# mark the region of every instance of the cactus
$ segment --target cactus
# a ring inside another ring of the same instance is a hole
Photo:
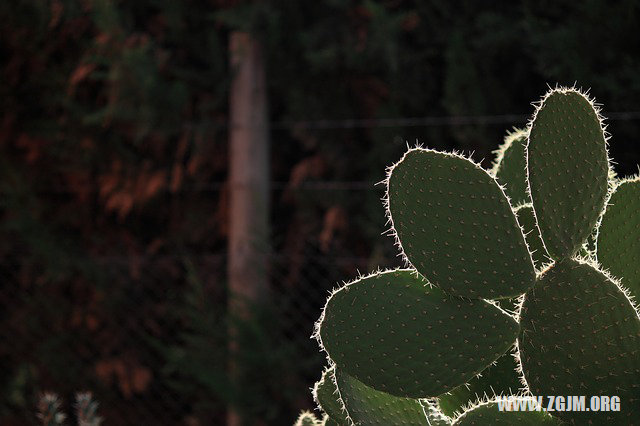
[[[422,406],[419,400],[410,398],[397,397],[371,388],[337,368],[334,373],[341,400],[348,415],[347,420],[355,424],[387,426],[398,426],[416,424],[426,424],[426,417]]]
[[[452,423],[452,418],[443,413],[439,407],[437,399],[424,399],[420,400],[429,426],[450,426]]]
[[[640,293],[640,177],[617,180],[610,166],[603,120],[591,99],[575,88],[555,88],[543,97],[526,129],[509,134],[490,173],[458,153],[444,153],[418,147],[409,149],[398,163],[389,168],[385,204],[393,235],[408,268],[374,273],[359,278],[332,292],[316,325],[314,336],[327,355],[328,367],[314,389],[314,397],[325,417],[319,424],[341,425],[562,424],[640,424],[640,315],[632,297]],[[501,397],[528,403],[550,395],[619,396],[620,411],[590,412],[499,411]]]
[[[530,198],[528,192],[526,173],[526,147],[528,135],[527,131],[522,129],[514,129],[512,132],[508,133],[503,144],[496,152],[497,156],[491,172],[500,184],[505,186],[505,192],[514,207],[524,204],[530,203]]]
[[[534,272],[532,261],[523,236],[506,196],[494,178],[479,166],[464,157],[417,148],[407,152],[399,163],[390,168],[388,183],[388,212],[400,246],[408,260],[420,274],[428,278],[430,283],[453,295],[475,298],[495,299],[512,297],[524,293],[534,282]]]
[[[320,409],[337,424],[340,425],[345,426],[349,424],[343,407],[340,401],[339,393],[334,375],[335,367],[325,369],[321,378],[315,385],[313,389],[313,394],[314,400]]]
[[[528,426],[547,425],[549,426],[562,424],[559,420],[542,411],[499,411],[498,402],[495,400],[488,400],[475,404],[466,410],[461,416],[457,417],[453,423],[456,426],[479,425],[501,425],[508,426],[517,425]],[[511,399],[530,404],[534,407],[537,401],[530,398],[522,397],[515,397]]]
[[[322,424],[322,421],[317,418],[313,413],[307,411],[303,411],[299,416],[295,423],[295,426],[317,426]]]
[[[621,279],[621,284],[625,286],[636,300],[640,300],[640,214],[640,176],[636,176],[617,183],[610,197],[607,208],[598,229],[596,255],[598,262],[612,274]]]
[[[429,286],[424,279],[410,270],[393,270],[362,277],[330,295],[318,325],[317,335],[321,346],[326,350],[330,358],[347,373],[369,386],[393,395],[417,398],[438,396],[469,380],[513,346],[519,329],[515,320],[500,309],[482,300],[472,300],[453,297],[434,287]]]
[[[539,229],[548,252],[556,261],[573,256],[584,242],[594,227],[603,210],[608,187],[609,164],[607,154],[605,133],[598,110],[594,108],[591,100],[576,90],[561,89],[551,91],[544,97],[535,113],[532,123],[527,148],[527,176],[530,193]]]
[[[544,271],[532,292],[526,296],[521,313],[522,338],[519,344],[523,372],[531,391],[534,395],[617,395],[628,405],[623,413],[603,413],[601,418],[608,424],[631,424],[631,420],[640,416],[640,355],[640,323],[637,312],[620,286],[592,265],[567,258]],[[572,413],[558,413],[567,420],[578,420],[586,423],[590,418],[589,413]]]
[[[356,379],[334,368],[325,369],[321,380],[314,387],[314,398],[320,407],[327,415],[328,419],[335,425],[364,424],[372,425],[377,424],[391,426],[395,425],[420,424],[426,421],[432,426],[443,426],[451,424],[451,419],[441,413],[434,401],[397,397],[372,389]]]
[[[518,365],[514,353],[508,352],[502,356],[492,365],[483,370],[481,374],[475,377],[467,383],[460,386],[445,394],[440,395],[437,402],[439,408],[443,414],[452,418],[463,413],[469,403],[487,398],[491,398],[496,396],[511,395],[518,392],[521,386],[520,378],[517,372]]]
[[[536,225],[536,220],[532,204],[524,204],[516,208],[515,212],[519,223],[522,227],[525,233],[525,238],[533,259],[536,270],[542,269],[545,264],[550,262],[551,260],[547,253],[547,252]]]

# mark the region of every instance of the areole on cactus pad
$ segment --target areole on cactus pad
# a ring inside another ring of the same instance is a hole
[[[379,272],[356,279],[331,293],[313,333],[327,355],[328,366],[313,392],[322,418],[304,412],[297,424],[330,425],[368,425],[619,424],[640,424],[640,316],[632,297],[640,294],[640,185],[638,176],[617,180],[610,166],[602,117],[589,97],[574,88],[555,88],[542,97],[527,128],[509,133],[490,172],[462,155],[412,147],[388,172],[385,204],[394,237],[408,268]],[[537,397],[551,395],[597,397],[619,397],[620,403],[614,411],[586,410],[549,412],[504,410],[506,400],[536,407]]]

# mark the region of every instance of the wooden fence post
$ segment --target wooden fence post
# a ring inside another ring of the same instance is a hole
[[[269,129],[264,60],[260,43],[248,32],[235,31],[230,35],[229,48],[233,79],[230,92],[229,160],[230,222],[228,245],[228,280],[229,290],[228,311],[232,318],[250,320],[250,305],[267,303],[269,290],[267,271],[269,247],[269,202],[270,194]],[[236,332],[231,324],[229,346],[229,370],[232,380],[240,367],[234,361],[234,354],[241,349],[235,339]],[[241,426],[242,420],[238,412],[231,406],[227,416],[227,426]]]

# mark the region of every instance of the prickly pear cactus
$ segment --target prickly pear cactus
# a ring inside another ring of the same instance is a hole
[[[494,151],[496,158],[491,173],[495,176],[499,183],[505,186],[505,192],[509,198],[514,208],[530,202],[528,191],[526,171],[526,146],[528,138],[528,131],[520,129],[515,129],[507,135],[503,143],[498,150]]]
[[[590,234],[602,212],[607,194],[609,168],[604,131],[599,114],[589,99],[575,90],[554,90],[545,96],[536,112],[531,126],[527,151],[527,175],[530,193],[539,228],[548,252],[556,261],[573,256]]]
[[[640,293],[640,178],[617,179],[611,169],[602,117],[591,99],[574,88],[554,88],[541,99],[527,128],[509,133],[490,172],[458,153],[445,153],[419,147],[409,149],[402,159],[388,169],[386,205],[391,231],[408,268],[376,272],[356,279],[331,292],[313,334],[327,355],[328,366],[313,392],[321,417],[304,412],[296,424],[343,425],[385,425],[640,424],[640,316],[632,297]],[[584,396],[587,403],[584,409],[547,411],[534,403],[556,395]],[[591,397],[617,396],[621,403],[608,411],[588,410]],[[507,399],[519,401],[520,411],[502,403]]]
[[[474,298],[498,299],[518,296],[526,291],[533,283],[535,276],[532,260],[523,235],[505,193],[493,177],[479,166],[463,156],[416,148],[408,151],[400,161],[389,171],[387,205],[390,218],[400,246],[409,263],[432,284],[452,295]]]
[[[519,330],[517,322],[497,307],[485,301],[451,297],[441,290],[431,286],[412,270],[392,270],[363,277],[335,292],[328,300],[318,328],[318,339],[333,361],[343,370],[367,385],[390,394],[415,398],[440,395],[469,380],[513,346]]]
[[[527,295],[523,304],[520,319],[523,331],[520,343],[520,350],[523,372],[532,393],[536,395],[585,395],[589,397],[596,395],[616,395],[628,405],[623,412],[602,413],[598,416],[607,424],[629,424],[638,419],[640,402],[640,325],[637,313],[623,290],[609,277],[589,264],[570,259],[566,259],[552,266],[540,276],[534,291]],[[559,413],[561,417],[583,424],[595,417],[589,413]]]
[[[597,241],[596,256],[602,267],[621,280],[621,284],[627,288],[636,301],[640,300],[640,214],[640,176],[635,176],[615,183],[608,205],[597,232]]]
[[[317,426],[322,424],[322,421],[317,418],[313,413],[305,411],[301,413],[296,421],[295,426]]]

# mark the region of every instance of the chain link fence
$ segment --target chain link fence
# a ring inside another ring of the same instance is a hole
[[[239,362],[249,365],[242,389],[234,389],[227,375],[227,330],[231,320],[226,311],[226,252],[166,251],[136,255],[117,253],[83,254],[74,259],[59,259],[75,266],[56,270],[56,262],[37,263],[37,258],[14,247],[11,255],[0,260],[0,383],[0,425],[36,425],[36,406],[39,395],[46,391],[58,393],[70,415],[75,392],[90,390],[99,402],[99,412],[107,425],[225,425],[225,410],[231,404],[256,424],[290,424],[301,409],[314,409],[309,389],[320,376],[325,359],[311,335],[329,291],[341,282],[379,266],[398,265],[391,238],[380,237],[385,221],[380,203],[381,189],[362,182],[356,185],[327,186],[306,190],[305,196],[331,199],[336,191],[342,191],[338,198],[351,200],[346,208],[338,205],[299,217],[301,231],[294,244],[287,240],[290,236],[273,233],[273,250],[268,254],[271,301],[255,313],[254,321],[240,325],[252,350],[241,354]]]

